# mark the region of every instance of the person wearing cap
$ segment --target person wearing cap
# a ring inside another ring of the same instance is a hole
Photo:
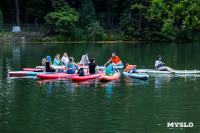
[[[109,64],[111,60],[113,61],[112,65],[119,66],[123,65],[120,59],[116,54],[116,52],[115,54],[113,51],[112,56],[106,64],[104,64],[105,66],[108,62]]]
[[[156,58],[158,59],[155,61],[155,67],[156,71],[168,71],[172,73],[174,73],[175,70],[169,67],[165,66],[164,67],[164,62],[162,61],[162,57],[160,55]]]
[[[97,64],[96,66],[95,59],[94,58],[90,58],[90,63],[88,65],[87,73],[89,69],[89,74],[92,74],[99,73],[99,70],[97,68]]]
[[[130,65],[127,63],[126,62],[126,67],[124,71],[128,72],[129,73],[137,73],[136,66],[137,65]]]
[[[87,52],[85,52],[85,53],[82,57],[79,65],[83,65],[84,66],[89,64],[89,61]]]
[[[46,72],[55,72],[55,69],[51,68],[52,62],[51,61],[51,57],[49,56],[46,57],[47,60],[45,64]]]

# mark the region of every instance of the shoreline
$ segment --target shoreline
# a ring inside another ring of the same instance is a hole
[[[105,43],[109,44],[116,43],[148,43],[165,42],[198,42],[196,41],[188,41],[184,40],[172,41],[164,41],[144,40],[135,40],[131,41],[115,40],[109,41],[111,40],[105,41],[72,41],[52,41],[52,37],[50,37],[44,34],[45,33],[37,32],[19,32],[15,33],[11,32],[4,32],[0,33],[0,43],[9,44],[13,44],[13,43],[17,44],[22,43],[69,43],[73,44],[80,43],[97,43],[95,44],[101,43]]]

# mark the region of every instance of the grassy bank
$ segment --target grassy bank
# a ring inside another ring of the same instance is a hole
[[[47,42],[48,41],[48,37],[46,37],[46,35],[40,32],[16,32],[18,33],[10,32],[1,32],[0,34],[0,38],[1,42],[9,43],[10,41],[10,43],[13,42],[23,42],[21,41],[30,42],[36,42],[36,41],[38,42],[45,41],[45,38]],[[50,39],[49,40],[50,42]]]
[[[79,38],[75,40],[63,35],[52,35],[54,36],[44,33],[46,32],[16,32],[18,33],[10,32],[1,32],[0,35],[0,41],[5,43],[20,42],[24,41],[27,42],[74,42],[72,41],[81,42],[91,42],[88,40]],[[121,33],[114,31],[110,31],[112,32],[106,32],[103,34],[103,38],[98,42],[105,41],[122,41],[122,37]]]
[[[161,40],[163,39],[157,40],[150,40],[136,39],[138,40],[131,39],[127,40],[123,40],[123,35],[121,32],[111,31],[112,32],[108,31],[110,32],[105,32],[103,36],[103,39],[99,41],[95,41],[80,39],[73,40],[66,36],[62,35],[57,35],[51,36],[48,34],[43,33],[45,32],[20,32],[16,33],[10,32],[1,32],[0,35],[0,42],[7,43],[11,43],[30,42],[48,42],[67,43],[65,42],[74,43],[94,43],[92,42],[99,43],[113,43],[120,42],[127,43],[146,42],[169,42],[169,40]],[[177,42],[196,41],[199,39],[194,39],[186,40],[183,39],[179,40],[175,40],[172,42]]]

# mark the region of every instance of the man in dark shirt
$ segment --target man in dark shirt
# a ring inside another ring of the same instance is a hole
[[[96,59],[92,58],[91,57],[90,62],[88,65],[89,69],[89,73],[92,74],[99,73],[99,70],[97,68],[97,64],[96,66],[95,60]]]

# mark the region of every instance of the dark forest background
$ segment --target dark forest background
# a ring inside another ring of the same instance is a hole
[[[11,26],[18,25],[22,27],[34,27],[34,31],[45,32],[47,35],[52,37],[57,40],[74,41],[81,41],[122,40],[130,41],[134,40],[157,41],[174,41],[185,40],[183,41],[199,40],[200,8],[200,2],[195,0],[123,0],[8,0],[4,1],[0,1],[0,30],[7,31]]]

